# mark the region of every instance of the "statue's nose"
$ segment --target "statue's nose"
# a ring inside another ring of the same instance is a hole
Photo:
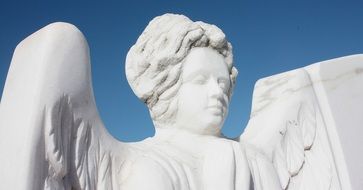
[[[209,82],[208,88],[209,94],[209,96],[217,99],[221,100],[223,96],[223,91],[216,80],[212,79]]]

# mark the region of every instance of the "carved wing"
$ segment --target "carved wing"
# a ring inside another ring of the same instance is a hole
[[[361,156],[361,151],[352,152],[352,142],[359,144],[362,139],[354,134],[361,133],[362,118],[354,115],[356,111],[361,110],[362,102],[360,98],[363,94],[363,88],[360,84],[363,78],[358,71],[363,69],[363,55],[356,55],[328,61],[316,64],[300,69],[261,79],[256,84],[253,99],[251,117],[248,125],[239,140],[245,146],[254,182],[255,189],[319,189],[323,190],[332,189],[352,189],[352,186],[360,187],[361,181],[358,177],[351,177],[359,174],[357,169],[350,168],[349,165],[354,165],[362,170],[357,158]],[[337,133],[339,131],[350,135],[350,139]],[[345,112],[354,114],[348,118]],[[343,121],[350,124],[348,127]]]
[[[299,108],[297,120],[287,121],[285,129],[280,132],[281,136],[281,140],[274,149],[272,161],[278,175],[282,189],[320,189],[325,190],[330,188],[332,180],[332,164],[328,158],[324,149],[319,149],[318,145],[314,146],[316,136],[317,130],[317,125],[315,107],[312,103],[302,103]]]
[[[2,153],[0,160],[0,179],[1,177],[0,189],[88,189],[118,189],[121,178],[122,165],[130,154],[128,145],[116,140],[108,134],[99,116],[94,99],[91,81],[88,45],[82,33],[75,26],[65,23],[55,23],[47,26],[33,34],[20,43],[15,50],[2,97],[0,112],[0,149]]]

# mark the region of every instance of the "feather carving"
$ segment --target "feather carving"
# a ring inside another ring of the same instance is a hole
[[[273,158],[274,162],[273,163],[279,178],[279,179],[282,189],[286,189],[288,185],[290,178],[290,173],[288,172],[285,153],[283,152],[282,147],[280,144],[279,146],[277,146],[274,152],[274,156]]]
[[[311,103],[302,103],[299,109],[298,120],[298,121],[302,131],[302,133],[304,144],[304,148],[305,150],[310,149],[314,141],[314,140],[316,133],[316,113],[314,107],[315,106]]]
[[[69,189],[65,186],[70,183],[65,182],[68,178],[65,176],[69,173],[70,167],[70,163],[68,159],[70,155],[71,138],[71,130],[73,126],[73,121],[74,119],[73,114],[68,96],[63,95],[54,105],[50,107],[45,109],[44,118],[44,125],[45,135],[44,135],[46,154],[46,159],[48,162],[48,175],[44,184],[44,189]]]
[[[287,122],[286,131],[282,143],[282,149],[285,154],[286,158],[286,163],[288,171],[289,172],[291,176],[295,176],[298,173],[304,162],[304,151],[302,135],[301,131],[296,121],[289,121]]]
[[[326,157],[326,153],[322,150],[317,149],[321,147],[314,147],[314,142],[316,138],[317,129],[316,112],[313,103],[309,102],[305,102],[300,105],[298,112],[297,120],[288,121],[286,125],[286,129],[284,133],[280,133],[282,136],[281,143],[278,143],[274,150],[273,161],[274,166],[279,178],[281,187],[282,189],[301,190],[309,190],[313,189],[320,190],[326,190],[330,188],[332,177],[332,171],[329,160]]]

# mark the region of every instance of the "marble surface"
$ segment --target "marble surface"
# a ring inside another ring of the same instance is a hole
[[[363,103],[361,99],[363,96],[363,88],[362,84],[363,78],[363,55],[353,55],[319,63],[306,68],[315,84],[316,94],[318,100],[327,125],[332,126],[326,128],[332,147],[338,173],[342,184],[348,188],[350,182],[352,189],[359,189],[363,187],[363,176],[360,174],[363,169],[363,164],[359,162],[363,159],[363,150],[359,145],[363,144],[363,139],[361,136],[363,129],[362,125],[363,121],[362,113]]]
[[[233,65],[232,47],[219,27],[202,22],[193,22],[183,15],[165,14],[152,20],[128,53],[125,66],[127,79],[136,96],[146,104],[155,127],[155,136],[136,143],[124,143],[113,138],[106,130],[98,113],[92,89],[89,53],[88,45],[82,33],[73,25],[66,23],[53,23],[36,32],[21,42],[15,50],[2,97],[0,109],[0,150],[3,154],[0,158],[0,189],[93,189],[133,190],[147,189],[204,190],[297,189],[359,189],[363,186],[361,177],[363,152],[359,145],[363,143],[361,136],[361,116],[363,88],[363,55],[355,55],[327,61],[261,79],[256,84],[253,97],[251,117],[246,129],[239,139],[226,139],[221,132],[238,71]]]
[[[363,168],[359,161],[363,155],[363,150],[356,146],[362,142],[360,135],[363,131],[361,126],[362,120],[360,116],[363,104],[361,99],[363,91],[362,80],[363,55],[354,55],[312,64],[310,66],[261,79],[256,83],[253,96],[251,117],[247,127],[241,137],[241,141],[251,145],[261,151],[263,155],[273,162],[276,171],[282,188],[295,189],[359,189],[363,186],[360,172]]]

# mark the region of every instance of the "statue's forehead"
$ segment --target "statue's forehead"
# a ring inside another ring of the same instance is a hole
[[[193,48],[189,53],[185,59],[183,66],[183,77],[187,77],[191,75],[206,74],[213,74],[217,76],[215,77],[224,77],[228,78],[229,76],[228,68],[223,56],[215,50],[211,48],[205,47],[200,47],[196,48]]]

